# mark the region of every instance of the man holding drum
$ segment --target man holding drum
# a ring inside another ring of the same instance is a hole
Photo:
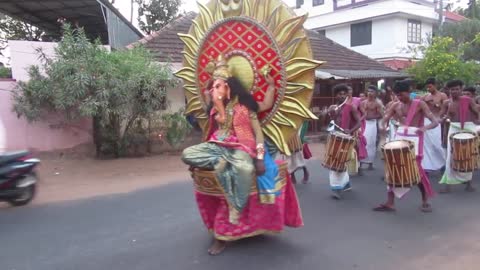
[[[463,82],[460,80],[451,80],[446,85],[450,92],[451,98],[450,102],[444,104],[442,111],[443,116],[450,119],[450,126],[448,134],[446,170],[439,184],[444,184],[445,188],[441,190],[441,194],[450,192],[450,185],[466,183],[466,191],[474,191],[471,180],[472,180],[473,172],[476,166],[476,160],[478,153],[477,142],[478,138],[476,134],[476,126],[480,119],[480,113],[479,109],[472,98],[462,95]],[[459,151],[460,147],[468,146],[468,151]],[[457,155],[461,152],[462,155]]]
[[[400,176],[400,184],[392,181],[393,171],[386,170],[387,191],[388,197],[386,202],[373,209],[375,211],[395,211],[394,202],[395,197],[401,198],[409,191],[411,187],[408,183],[404,185],[404,182],[417,183],[422,195],[422,202],[420,210],[424,212],[431,212],[431,206],[428,202],[429,197],[433,196],[433,191],[428,178],[421,165],[421,161],[423,156],[424,132],[434,128],[438,125],[436,118],[432,113],[425,102],[419,99],[411,99],[409,82],[401,81],[395,83],[393,90],[399,101],[393,104],[391,109],[387,112],[383,120],[382,132],[386,130],[386,126],[390,119],[393,117],[399,120],[401,126],[397,129],[395,134],[394,143],[398,141],[407,143],[412,147],[410,152],[406,154],[400,152],[400,156],[404,155],[400,161],[408,163],[409,158],[414,159],[416,156],[416,162],[410,163],[413,168],[404,168],[408,166],[400,167],[408,170],[404,173],[398,173],[398,170],[393,172]],[[428,125],[424,126],[424,119],[426,117],[432,122]],[[386,158],[386,168],[392,167]],[[416,180],[408,179],[410,176]]]
[[[337,105],[333,105],[329,107],[328,112],[329,115],[341,129],[341,133],[334,133],[330,135],[329,142],[340,142],[339,147],[345,149],[338,149],[338,147],[331,147],[332,151],[327,151],[326,155],[326,159],[323,164],[326,167],[330,169],[329,177],[330,187],[333,193],[332,196],[335,199],[341,199],[341,193],[351,189],[348,172],[346,164],[349,160],[356,160],[356,152],[353,146],[355,143],[355,136],[361,125],[361,119],[357,107],[348,102],[347,95],[349,88],[346,84],[337,84],[333,89],[335,93]],[[329,158],[334,161],[331,163],[328,162]],[[341,164],[335,161],[339,161]]]

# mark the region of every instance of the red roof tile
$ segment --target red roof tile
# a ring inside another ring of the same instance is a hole
[[[449,11],[445,11],[445,15],[446,19],[447,19],[458,22],[461,21],[465,20],[467,18],[457,13]]]

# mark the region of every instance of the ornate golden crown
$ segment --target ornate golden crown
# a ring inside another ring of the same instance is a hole
[[[233,75],[231,73],[229,70],[229,67],[223,55],[219,55],[216,61],[211,60],[207,67],[209,73],[210,72],[211,73],[214,80],[219,79],[226,80]]]

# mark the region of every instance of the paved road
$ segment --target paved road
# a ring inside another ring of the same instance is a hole
[[[91,270],[95,269],[136,270],[151,269],[162,270],[193,269],[200,270],[227,269],[231,270],[260,269],[311,269],[340,270],[356,269],[365,270],[432,269],[439,270],[448,269],[477,270],[480,263],[480,192],[466,193],[458,186],[454,194],[440,195],[433,201],[434,213],[424,214],[418,210],[419,193],[416,189],[399,202],[397,214],[371,212],[371,208],[385,198],[385,187],[379,180],[382,171],[368,171],[364,177],[352,179],[354,190],[342,201],[334,201],[329,198],[326,174],[317,161],[311,161],[308,166],[312,172],[312,182],[307,185],[298,185],[297,189],[303,210],[305,227],[298,229],[289,229],[277,236],[263,236],[241,241],[229,247],[225,253],[217,258],[205,255],[210,239],[201,222],[193,200],[191,183],[187,182],[123,195],[108,196],[86,200],[32,207],[0,209],[0,270]]]

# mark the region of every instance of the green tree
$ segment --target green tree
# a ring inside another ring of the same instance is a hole
[[[97,155],[108,155],[112,154],[116,157],[126,154],[129,146],[129,138],[136,137],[132,135],[143,120],[151,117],[163,107],[166,96],[165,88],[173,85],[170,66],[154,63],[148,51],[141,47],[137,47],[131,50],[109,52],[98,41],[90,42],[82,29],[73,29],[65,23],[63,38],[56,48],[54,57],[47,57],[40,49],[38,52],[42,61],[42,67],[32,66],[29,70],[30,80],[26,82],[19,82],[19,88],[14,96],[15,102],[14,109],[19,116],[23,116],[32,121],[40,120],[52,112],[62,112],[67,120],[76,119],[80,117],[93,117],[94,140],[97,148]],[[40,71],[44,69],[45,75]]]
[[[10,78],[12,77],[11,68],[3,67],[5,66],[0,66],[0,78]]]
[[[414,76],[417,81],[423,82],[430,77],[434,77],[441,82],[445,82],[452,79],[461,79],[467,84],[472,84],[476,82],[480,74],[480,65],[478,62],[471,60],[465,61],[463,57],[465,45],[459,47],[455,45],[455,40],[451,37],[434,37],[430,46],[419,47],[423,55],[423,59],[417,62],[410,68],[406,70],[410,75]],[[480,35],[478,35],[474,41],[476,45],[480,40]]]
[[[179,11],[179,8],[181,4],[181,0],[135,0],[139,6],[138,13],[138,19],[139,25],[142,30],[148,34],[159,30],[166,25],[176,17]]]
[[[162,123],[165,129],[165,138],[168,143],[175,149],[177,149],[185,139],[188,134],[192,128],[192,127],[187,120],[184,113],[183,109],[179,110],[179,111],[162,115]]]
[[[460,22],[452,24],[445,24],[438,34],[445,37],[453,37],[454,45],[463,48],[463,52],[462,57],[465,60],[475,60],[480,61],[480,44],[477,42],[475,42],[476,37],[480,31],[480,20],[465,20]]]
[[[456,9],[456,12],[468,18],[473,19],[480,19],[480,5],[478,0],[469,0],[468,5],[466,8],[460,8]]]
[[[40,41],[45,34],[43,30],[29,24],[12,18],[6,15],[0,14],[0,54],[1,56],[1,51],[7,47],[7,40],[21,40],[36,41]]]

